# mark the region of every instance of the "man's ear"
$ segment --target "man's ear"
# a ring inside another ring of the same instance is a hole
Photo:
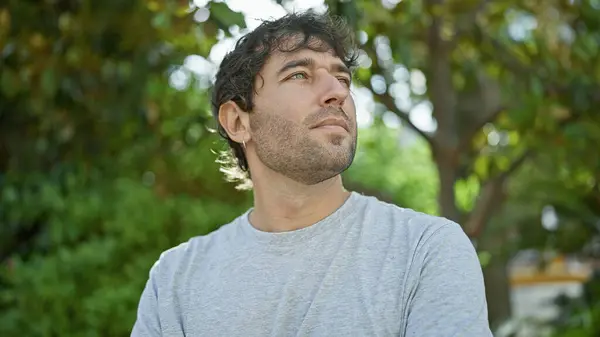
[[[249,118],[248,113],[244,111],[234,102],[230,100],[224,103],[220,106],[218,115],[220,124],[224,129],[232,140],[239,143],[246,142],[250,139]]]

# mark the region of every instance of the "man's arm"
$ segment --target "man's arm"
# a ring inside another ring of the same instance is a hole
[[[144,337],[148,336],[157,337],[162,335],[161,332],[160,323],[158,313],[158,304],[156,280],[155,280],[157,272],[158,264],[157,262],[151,269],[149,274],[149,278],[142,293],[138,306],[137,317],[131,333],[132,337]]]
[[[405,293],[407,307],[405,313],[405,336],[432,337],[492,337],[489,325],[482,271],[475,249],[461,227],[455,223],[449,223],[438,229],[417,247],[410,274],[415,275]]]

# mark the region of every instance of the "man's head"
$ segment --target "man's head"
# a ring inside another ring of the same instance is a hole
[[[230,179],[249,179],[248,171],[253,162],[303,184],[312,185],[336,176],[348,168],[354,157],[357,133],[355,105],[350,93],[351,71],[356,65],[356,50],[353,44],[353,33],[340,19],[308,12],[301,14],[291,14],[274,21],[265,22],[256,29],[239,40],[234,49],[223,59],[216,77],[212,100],[212,112],[217,121],[220,135],[228,141],[231,151],[229,167],[224,170]]]

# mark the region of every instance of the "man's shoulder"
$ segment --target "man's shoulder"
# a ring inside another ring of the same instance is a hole
[[[233,236],[239,217],[207,234],[191,237],[186,241],[163,251],[159,256],[153,267],[153,269],[163,275],[177,273],[177,270],[184,268],[195,261],[197,261],[207,254],[210,250],[217,249],[222,245],[227,243]]]
[[[402,231],[407,235],[422,237],[427,237],[432,235],[441,230],[445,230],[449,227],[450,230],[463,230],[457,223],[441,216],[429,214],[409,208],[405,208],[379,199],[379,198],[371,196],[360,195],[359,197],[363,199],[365,216],[365,221],[376,221],[379,229],[387,228],[397,233]]]
[[[428,214],[382,201],[372,197],[366,197],[365,213],[363,217],[363,230],[380,241],[389,243],[382,246],[394,249],[408,254],[413,262],[420,260],[411,258],[418,255],[422,258],[426,256],[432,259],[443,261],[452,256],[457,256],[477,261],[475,248],[465,231],[458,223],[444,217]]]

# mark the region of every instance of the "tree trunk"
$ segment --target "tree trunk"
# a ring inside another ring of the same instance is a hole
[[[478,241],[478,251],[484,251],[490,253],[492,257],[489,263],[483,270],[484,279],[486,291],[486,296],[488,304],[488,316],[491,328],[496,329],[502,324],[512,317],[511,287],[509,277],[508,260],[510,255],[506,249],[506,234],[504,230],[500,230],[493,227],[489,227]],[[497,212],[499,206],[504,198],[497,196],[494,198],[496,202],[493,212]],[[491,221],[487,218],[486,222]],[[485,229],[485,226],[480,227]]]
[[[511,302],[511,291],[509,279],[509,275],[506,261],[501,258],[492,258],[490,264],[483,269],[486,291],[486,296],[488,303],[488,315],[491,328],[494,330],[511,317],[512,313]]]
[[[478,251],[488,251],[492,256],[490,264],[485,267],[483,272],[486,290],[486,296],[488,303],[488,316],[491,328],[494,330],[511,317],[511,293],[507,263],[506,252],[504,251],[505,235],[497,232],[492,228],[488,228],[493,214],[498,212],[506,199],[505,183],[508,175],[502,175],[484,183],[482,189],[468,218],[465,222],[465,228],[472,239],[477,239]]]
[[[438,203],[440,215],[464,226],[460,218],[460,213],[456,205],[455,194],[455,184],[457,180],[459,167],[458,145],[455,129],[452,120],[454,113],[448,106],[442,105],[453,101],[451,88],[445,91],[441,89],[448,85],[438,83],[438,92],[434,95],[438,102],[438,106],[441,105],[445,108],[436,110],[438,122],[438,128],[430,144],[432,153],[432,158],[437,168],[439,181],[438,199]],[[443,68],[441,65],[437,67]]]
[[[462,225],[459,212],[456,206],[454,186],[456,182],[456,166],[452,163],[450,158],[446,158],[442,155],[436,155],[435,161],[437,166],[440,182],[438,194],[438,203],[441,216],[445,217]]]

